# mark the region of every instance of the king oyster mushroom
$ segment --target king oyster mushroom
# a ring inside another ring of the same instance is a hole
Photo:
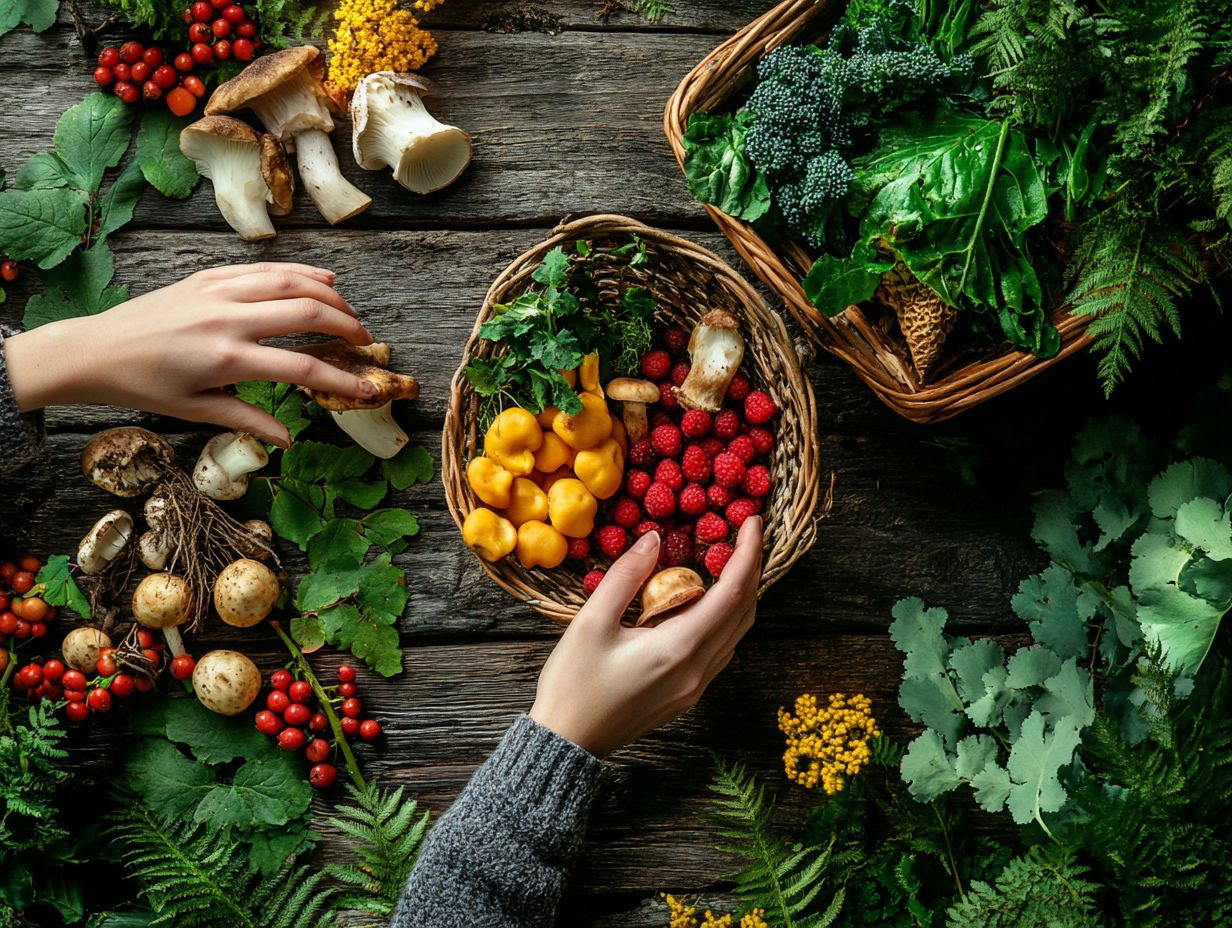
[[[186,127],[180,134],[180,151],[193,161],[199,174],[212,180],[216,202],[224,219],[245,240],[252,241],[274,237],[276,233],[268,214],[283,215],[290,211],[293,183],[289,166],[281,146],[273,137],[260,135],[245,123],[227,116],[207,116]]]
[[[432,116],[420,97],[430,91],[429,81],[417,76],[389,71],[371,73],[360,82],[351,100],[350,109],[353,126],[353,149],[356,162],[364,169],[375,170],[390,166],[397,182],[412,192],[426,194],[446,187],[462,174],[471,161],[472,149],[470,136],[461,129],[441,123]]]
[[[324,65],[318,49],[311,45],[287,49],[256,59],[235,77],[218,86],[204,109],[207,115],[216,115],[248,108],[254,112],[268,131],[295,153],[301,180],[315,206],[329,223],[336,224],[365,210],[372,200],[342,176],[329,136],[335,126],[330,111],[332,103],[320,83]]]
[[[392,401],[418,398],[419,382],[413,377],[388,370],[391,353],[388,343],[376,343],[366,346],[355,346],[340,339],[326,343],[307,346],[297,349],[369,381],[377,390],[372,397],[362,399],[310,390],[311,397],[323,408],[329,410],[335,422],[363,448],[375,456],[385,459],[393,458],[410,439],[392,418]]]

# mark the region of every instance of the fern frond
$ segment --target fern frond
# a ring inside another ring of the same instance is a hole
[[[997,878],[994,886],[978,881],[973,883],[966,897],[948,910],[948,928],[1018,928],[1025,925],[1046,925],[1053,928],[1093,928],[1100,923],[1095,911],[1095,896],[1098,886],[1085,878],[1089,870],[1077,862],[1075,852],[1071,849],[1055,845],[1033,847],[1025,854],[1011,861]]]
[[[1232,229],[1232,108],[1225,107],[1217,119],[1212,120],[1213,127],[1203,141],[1202,147],[1206,162],[1210,166],[1211,184],[1215,197],[1215,215]]]

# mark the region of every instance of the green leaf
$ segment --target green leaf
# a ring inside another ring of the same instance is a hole
[[[1090,673],[1079,667],[1076,659],[1070,658],[1062,666],[1058,673],[1044,682],[1045,694],[1034,703],[1035,708],[1050,722],[1056,723],[1060,718],[1068,716],[1076,727],[1081,729],[1093,724],[1095,717],[1094,692],[1094,680]]]
[[[272,877],[278,873],[290,858],[296,857],[310,850],[315,843],[314,836],[306,827],[296,827],[292,825],[275,831],[268,832],[260,831],[244,832],[242,836],[251,843],[249,858],[251,865],[267,877]]]
[[[344,601],[358,594],[361,581],[366,568],[357,563],[337,563],[320,565],[301,582],[297,591],[296,606],[301,612],[308,613],[327,608]]]
[[[943,633],[948,617],[946,610],[941,608],[926,608],[923,599],[914,597],[896,602],[891,612],[895,620],[888,630],[897,649],[905,653],[904,672],[906,677],[920,677],[946,673],[949,649]]]
[[[376,613],[388,618],[391,624],[399,618],[405,609],[409,597],[406,578],[402,571],[391,564],[390,554],[382,554],[365,568],[361,577],[358,590],[360,607],[366,612]]]
[[[342,605],[322,612],[319,617],[323,628],[329,640],[349,649],[358,658],[365,661],[372,669],[383,676],[392,676],[402,671],[402,656],[399,646],[397,629],[386,622],[388,616],[362,611],[351,605]]]
[[[325,521],[322,512],[325,506],[325,492],[320,486],[290,477],[285,477],[276,486],[270,512],[271,527],[282,537],[296,544],[302,549],[306,549],[308,541],[323,528]]]
[[[137,140],[135,162],[147,182],[165,196],[174,199],[186,199],[200,180],[193,162],[181,153],[179,143],[180,132],[192,120],[174,116],[166,107],[147,107],[143,113]]]
[[[985,674],[995,667],[1000,667],[1004,660],[1004,649],[992,639],[981,639],[973,642],[966,641],[955,648],[949,658],[949,665],[955,672],[958,692],[963,700],[969,703],[983,696],[987,689],[984,679]]]
[[[1076,514],[1073,503],[1066,493],[1058,491],[1039,493],[1034,509],[1035,519],[1031,536],[1051,557],[1077,574],[1091,574],[1097,569],[1091,546],[1080,539],[1077,526],[1074,521]]]
[[[950,745],[955,742],[964,725],[962,701],[956,697],[952,687],[938,677],[908,677],[901,682],[899,693],[899,704],[912,720],[923,723],[939,733]]]
[[[1067,794],[1058,777],[1060,769],[1070,764],[1080,740],[1078,727],[1072,718],[1059,718],[1051,732],[1046,732],[1044,717],[1038,712],[1032,712],[1023,723],[1020,733],[1010,752],[1007,768],[1013,783],[1008,800],[1009,808],[1015,822],[1022,826],[1034,820],[1042,822],[1042,814],[1060,811],[1067,798]]]
[[[1226,512],[1223,506],[1213,500],[1205,498],[1195,498],[1184,503],[1177,509],[1174,532],[1192,546],[1203,550],[1211,558],[1217,560],[1232,560],[1232,513]]]
[[[159,735],[173,742],[186,745],[196,758],[206,764],[219,764],[242,758],[253,758],[267,754],[270,743],[268,738],[255,730],[246,715],[226,717],[210,711],[193,698],[167,698],[154,702],[144,703],[134,712],[133,727],[144,734]]]
[[[99,228],[94,241],[100,243],[110,234],[131,221],[136,206],[146,186],[140,171],[135,164],[130,164],[119,175],[101,198]]]
[[[569,258],[562,248],[558,246],[550,250],[545,256],[542,262],[532,274],[532,279],[536,282],[549,288],[562,289],[568,282]]]
[[[289,752],[275,750],[241,765],[229,784],[219,784],[203,796],[192,818],[213,830],[229,827],[243,828],[281,826],[303,815],[311,804],[312,788],[306,780],[303,760]]]
[[[982,727],[994,727],[1002,722],[1003,714],[1015,696],[1014,690],[1007,685],[1008,672],[1004,666],[998,665],[991,668],[982,675],[983,694],[969,703],[966,709],[967,716],[976,725]]]
[[[36,153],[30,157],[19,170],[14,180],[15,187],[22,190],[47,189],[69,186],[72,178],[63,162],[53,153]]]
[[[1084,658],[1091,653],[1086,622],[1091,616],[1079,613],[1079,591],[1070,572],[1058,564],[1052,564],[1042,572],[1024,580],[1011,601],[1014,611],[1029,624],[1032,635],[1036,642],[1049,648],[1061,658],[1075,657]]]
[[[372,544],[388,547],[395,542],[419,534],[419,523],[415,516],[403,509],[381,509],[371,513],[363,519],[363,530],[368,540]]]
[[[291,384],[262,381],[247,381],[236,384],[236,395],[241,399],[276,417],[287,428],[292,440],[309,425],[310,421],[303,413],[304,400],[302,394]]]
[[[801,283],[806,295],[817,309],[826,317],[832,317],[844,311],[847,307],[865,302],[872,298],[883,274],[894,266],[893,260],[867,265],[822,254],[815,261]]]
[[[215,773],[208,767],[184,756],[171,742],[156,738],[145,738],[135,745],[130,745],[126,769],[127,784],[139,794],[145,804],[157,811],[158,815],[166,819],[190,817],[190,813],[207,794],[218,785]]]
[[[360,477],[367,472],[376,459],[371,454],[356,446],[342,447],[314,441],[303,441],[295,444],[284,453],[282,463],[282,475],[301,481],[335,483],[350,478]]]
[[[99,190],[105,171],[119,163],[129,145],[133,116],[133,110],[112,94],[94,92],[65,112],[57,123],[54,138],[56,153],[68,170],[78,188],[93,194]]]
[[[85,212],[88,197],[80,190],[64,188],[26,190],[14,189],[0,191],[0,252],[15,260],[33,260],[42,269],[51,268],[62,262],[78,245],[87,231]]]
[[[1015,689],[1024,689],[1040,685],[1061,671],[1062,662],[1059,657],[1048,648],[1036,645],[1018,650],[1010,659],[1007,665],[1008,674],[1007,685]]]
[[[1195,675],[1209,652],[1227,609],[1227,604],[1213,605],[1205,600],[1187,593],[1175,586],[1147,589],[1139,595],[1138,617],[1147,641],[1161,648],[1163,662],[1167,668],[1186,675]]]
[[[58,607],[67,607],[84,619],[89,619],[92,611],[90,604],[73,577],[68,556],[62,555],[51,555],[36,576],[36,584],[41,588],[41,597],[50,605]]]
[[[6,34],[22,23],[30,25],[33,32],[42,33],[54,24],[60,0],[0,0],[0,35]]]
[[[323,528],[308,543],[307,551],[310,565],[314,572],[326,568],[355,568],[361,565],[372,542],[361,531],[361,523],[351,518],[335,518],[325,523]]]
[[[1196,457],[1173,464],[1152,480],[1148,489],[1148,497],[1153,514],[1159,519],[1175,518],[1182,505],[1198,497],[1222,500],[1232,494],[1232,474],[1222,464],[1206,458]]]
[[[684,170],[691,194],[700,202],[714,206],[735,218],[753,222],[761,218],[769,211],[771,203],[770,191],[765,177],[756,171],[744,153],[744,144],[751,117],[745,110],[734,115],[728,114],[713,115],[699,112],[690,117],[683,139],[685,164]]]
[[[367,481],[357,478],[347,478],[331,485],[338,496],[358,508],[368,510],[379,504],[384,498],[388,491],[388,484],[385,480]]]
[[[298,616],[291,619],[291,629],[292,637],[300,647],[309,652],[317,650],[325,645],[325,631],[319,619],[314,616]]]
[[[44,293],[34,295],[28,300],[24,317],[25,328],[29,329],[62,319],[99,314],[129,299],[128,287],[121,285],[110,285],[114,272],[114,256],[108,247],[100,242],[88,250],[76,252],[59,266],[41,273],[46,289]]]
[[[912,741],[902,761],[901,773],[912,795],[919,801],[929,802],[957,787],[961,782],[950,761],[940,738],[935,731],[928,729]]]

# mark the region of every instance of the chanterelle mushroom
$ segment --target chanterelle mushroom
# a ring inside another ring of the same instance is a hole
[[[174,454],[171,445],[158,435],[138,427],[121,427],[106,430],[94,436],[83,449],[81,464],[83,474],[98,487],[116,496],[131,498],[147,492],[163,479],[173,464]]]
[[[449,186],[471,162],[472,148],[470,136],[461,129],[441,123],[430,114],[420,97],[429,90],[430,84],[423,78],[393,71],[371,73],[360,82],[351,100],[350,109],[353,126],[353,148],[356,161],[365,170],[392,167],[396,182],[415,193],[426,194]]]
[[[744,341],[740,334],[738,321],[724,310],[711,310],[691,332],[688,348],[691,364],[690,371],[684,382],[674,391],[684,407],[716,412],[720,410],[728,386],[738,370],[744,354]]]
[[[211,438],[202,450],[193,472],[193,481],[199,491],[208,497],[218,500],[232,500],[241,498],[247,491],[250,474],[264,467],[269,462],[268,454],[260,441],[249,433],[225,432]]]
[[[660,397],[660,388],[651,381],[622,377],[611,380],[605,389],[608,398],[622,403],[622,418],[630,444],[637,442],[646,436],[648,429],[647,405],[658,401]]]
[[[382,342],[360,348],[339,339],[325,344],[306,346],[298,349],[369,381],[376,389],[375,395],[366,399],[356,399],[335,394],[310,391],[312,398],[323,408],[329,410],[335,422],[369,453],[384,459],[393,458],[410,439],[392,418],[392,401],[418,398],[419,382],[413,377],[389,371],[390,346]]]
[[[193,161],[199,174],[212,180],[216,202],[225,221],[245,240],[251,241],[272,238],[276,233],[268,214],[267,204],[273,197],[266,175],[281,189],[289,183],[289,169],[280,150],[262,146],[259,134],[240,120],[225,116],[207,116],[186,127],[180,134],[180,151]]]
[[[76,561],[86,575],[96,575],[102,573],[122,552],[130,539],[134,524],[131,515],[123,510],[116,509],[108,513],[98,520],[80,543]]]
[[[205,108],[206,115],[218,115],[250,107],[268,131],[295,152],[301,180],[314,204],[328,222],[335,224],[360,213],[370,205],[371,199],[342,176],[329,136],[334,127],[329,107],[330,102],[321,85],[323,63],[318,49],[311,45],[287,49],[256,59],[235,77],[219,86],[214,92]]]

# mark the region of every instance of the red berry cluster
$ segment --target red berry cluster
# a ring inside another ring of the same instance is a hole
[[[198,0],[184,10],[182,16],[187,28],[191,62],[205,66],[233,58],[241,62],[250,62],[262,43],[256,38],[257,28],[241,6],[229,0]]]
[[[112,87],[113,93],[126,104],[133,105],[143,98],[149,102],[165,98],[167,107],[177,116],[186,116],[195,109],[198,99],[204,96],[206,89],[202,79],[191,74],[194,64],[192,56],[184,53],[174,56],[174,65],[166,63],[162,49],[131,40],[118,47],[106,47],[100,52],[93,78],[100,87]]]
[[[56,610],[39,597],[26,595],[35,587],[37,574],[42,565],[36,557],[28,555],[17,561],[6,562],[0,565],[0,644],[4,644],[11,639],[18,642],[46,637],[49,625],[56,618]],[[0,666],[1,673],[5,666]]]
[[[254,721],[257,730],[276,739],[280,748],[290,751],[302,750],[313,765],[309,773],[309,781],[314,788],[324,789],[332,785],[337,778],[337,768],[331,760],[338,747],[327,712],[318,704],[312,684],[296,678],[290,670],[283,669],[274,672],[270,679],[271,690],[266,700],[266,707],[256,713]],[[338,685],[328,688],[329,712],[337,711],[339,724],[343,737],[349,741],[358,738],[369,742],[376,741],[383,733],[380,724],[374,719],[362,719],[362,703],[357,695],[356,672],[352,666],[343,663],[338,670]]]
[[[760,512],[773,483],[766,463],[776,441],[770,426],[778,410],[768,393],[754,389],[744,372],[737,373],[728,388],[723,409],[715,415],[701,410],[683,410],[673,392],[688,377],[689,365],[685,352],[689,335],[674,325],[663,334],[663,348],[648,352],[641,360],[642,375],[660,386],[660,399],[650,412],[650,435],[630,447],[623,492],[605,505],[605,516],[591,539],[598,553],[614,560],[638,537],[655,530],[661,537],[660,567],[703,565],[713,578],[719,576],[731,555],[734,534],[748,517]],[[591,595],[604,574],[596,568],[584,577],[584,593]],[[586,549],[570,550],[570,556],[584,557],[590,554],[590,545]]]

